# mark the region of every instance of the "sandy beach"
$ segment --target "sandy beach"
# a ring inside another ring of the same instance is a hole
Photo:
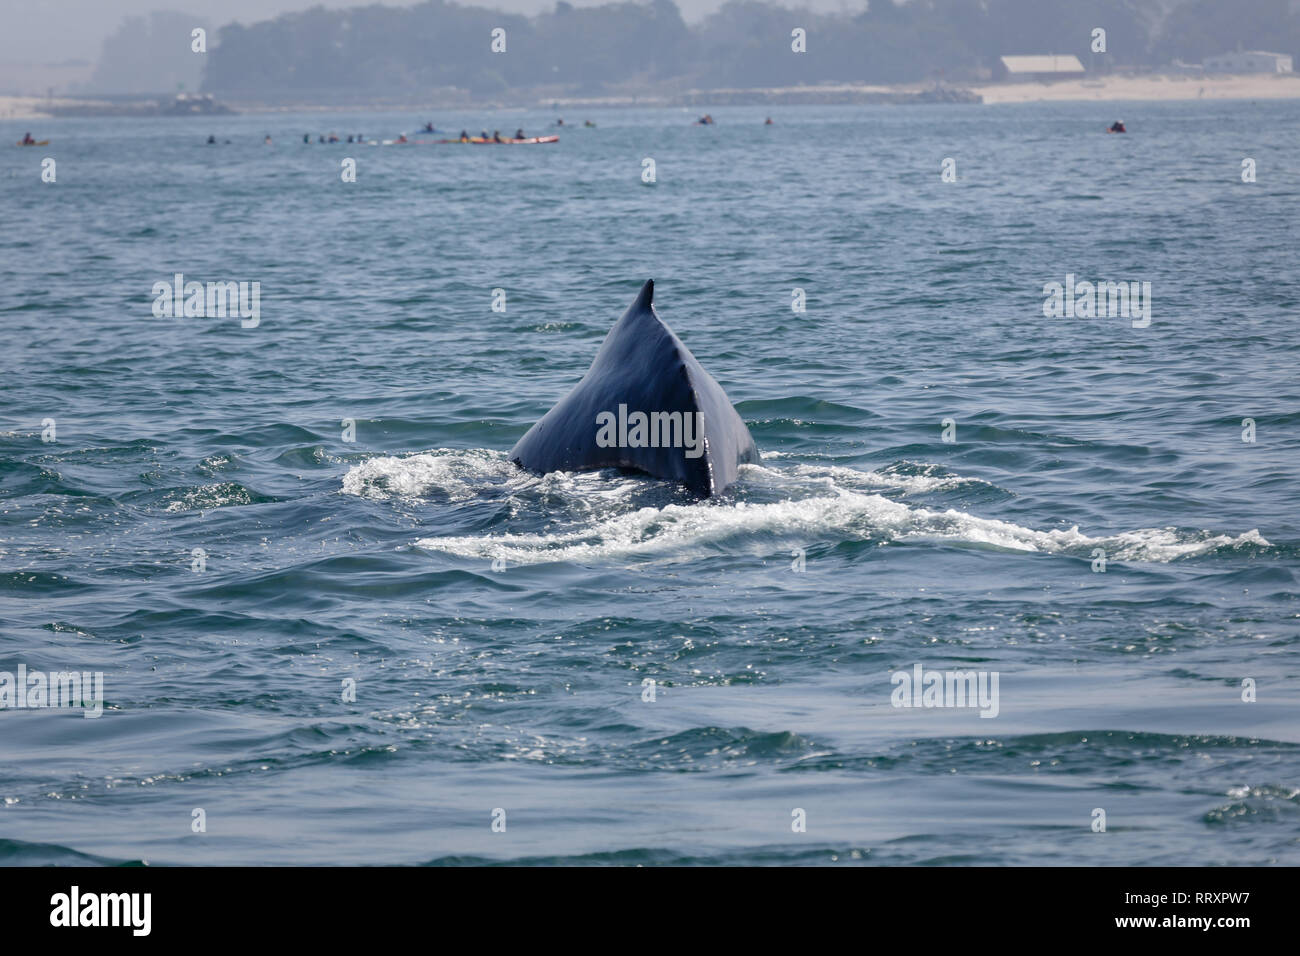
[[[1300,98],[1300,74],[1219,75],[1171,74],[1148,74],[1139,76],[1103,76],[1050,82],[988,83],[964,87],[982,97],[985,104],[1017,103],[1040,101],[1168,101],[1198,99],[1271,99]],[[805,94],[811,91],[830,95],[832,103],[838,91],[847,103],[859,94],[915,94],[927,88],[919,85],[888,86],[847,84],[760,90],[778,99],[783,94]],[[79,99],[12,96],[0,96],[0,120],[24,120],[50,117],[49,106],[68,106],[87,102]],[[638,97],[611,97],[598,100],[602,105],[613,106],[654,103],[663,98],[652,96]],[[240,111],[260,111],[273,109],[252,104],[239,104]],[[572,101],[546,97],[548,103]],[[695,94],[705,100],[710,99],[707,91]]]
[[[1300,74],[1220,75],[1172,74],[1149,74],[1137,76],[1105,76],[1049,82],[1002,83],[972,86],[972,91],[982,96],[986,104],[1044,101],[1165,101],[1195,99],[1275,99],[1300,97]]]
[[[47,107],[52,103],[58,105],[73,105],[84,101],[76,99],[56,97],[52,100],[44,97],[0,96],[0,120],[19,120],[50,117]]]

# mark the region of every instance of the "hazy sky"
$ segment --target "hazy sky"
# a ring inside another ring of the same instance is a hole
[[[315,6],[338,8],[368,5],[366,0],[0,0],[0,62],[59,63],[70,60],[97,60],[103,40],[114,31],[125,16],[139,16],[154,10],[173,10],[196,15],[220,26],[233,20],[252,22],[267,19],[284,12],[303,10]],[[553,8],[555,0],[457,0],[465,4],[530,14]],[[687,21],[696,21],[721,6],[724,0],[675,0]],[[862,8],[864,0],[785,0],[784,6],[833,10]],[[386,6],[410,6],[419,0],[384,0]],[[576,6],[592,5],[606,0],[571,0]]]

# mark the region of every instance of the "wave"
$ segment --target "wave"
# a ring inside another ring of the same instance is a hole
[[[512,479],[522,480],[533,477],[521,471],[501,453],[484,450],[438,449],[430,452],[400,457],[378,457],[369,459],[351,468],[343,478],[342,489],[344,493],[373,499],[442,497],[451,500],[465,500],[477,497],[491,484],[509,484]]]
[[[832,541],[895,543],[932,541],[1015,551],[1067,554],[1089,559],[1100,548],[1108,560],[1165,563],[1228,549],[1273,547],[1256,529],[1237,535],[1175,528],[1145,528],[1108,536],[1091,536],[1073,528],[1040,530],[951,508],[930,507],[901,500],[910,496],[994,486],[987,481],[956,475],[937,466],[902,461],[873,472],[833,465],[743,466],[740,485],[726,498],[642,506],[637,499],[649,483],[646,478],[608,473],[555,473],[540,477],[520,471],[500,451],[440,449],[410,456],[373,458],[351,468],[343,479],[342,492],[377,500],[400,498],[459,502],[492,495],[521,499],[515,515],[525,517],[529,498],[541,495],[537,517],[547,518],[544,531],[421,537],[414,546],[466,558],[503,561],[515,565],[550,562],[595,563],[634,558],[687,557],[757,542],[766,553],[775,542],[804,546]]]
[[[113,859],[76,850],[60,844],[30,842],[14,839],[0,838],[0,866],[13,867],[54,866],[144,866],[144,860]]]

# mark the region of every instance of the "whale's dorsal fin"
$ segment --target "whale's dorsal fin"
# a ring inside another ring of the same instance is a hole
[[[653,306],[654,279],[647,279],[643,285],[632,307],[636,309],[649,308]]]

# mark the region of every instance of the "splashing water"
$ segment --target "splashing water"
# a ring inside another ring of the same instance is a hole
[[[745,466],[735,497],[639,508],[635,500],[650,480],[609,473],[556,473],[541,477],[522,472],[499,451],[441,449],[408,457],[376,457],[352,468],[343,478],[343,492],[380,500],[393,497],[466,502],[488,492],[525,498],[540,491],[561,495],[569,507],[568,526],[540,533],[501,532],[458,536],[424,536],[415,541],[416,547],[468,558],[506,561],[512,564],[616,562],[634,558],[690,558],[721,548],[770,551],[772,541],[869,541],[883,543],[930,540],[1027,552],[1086,554],[1101,547],[1112,560],[1166,562],[1228,548],[1271,546],[1255,529],[1238,535],[1149,527],[1106,537],[1088,536],[1075,527],[1043,531],[954,509],[938,510],[887,497],[881,491],[905,497],[981,485],[993,487],[983,480],[937,474],[939,466],[922,466],[920,474],[902,474],[895,470],[865,472],[845,467],[801,464],[789,469],[762,465]]]

